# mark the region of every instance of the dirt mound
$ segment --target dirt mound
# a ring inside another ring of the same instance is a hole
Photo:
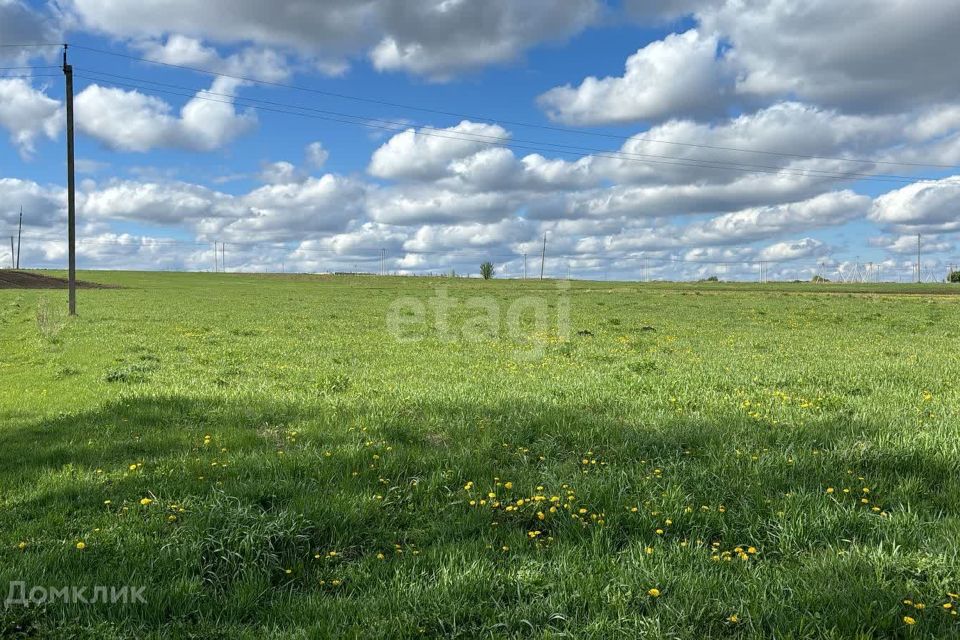
[[[0,289],[66,289],[68,285],[67,279],[48,276],[32,272],[3,269],[0,273]],[[105,285],[82,281],[77,281],[78,288],[112,288]]]

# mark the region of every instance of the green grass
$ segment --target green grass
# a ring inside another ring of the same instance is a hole
[[[66,292],[0,290],[0,589],[17,580],[31,586],[143,586],[146,604],[49,604],[0,610],[0,636],[112,638],[512,637],[517,638],[864,638],[960,636],[960,624],[945,606],[960,589],[960,299],[949,286],[678,285],[524,282],[405,278],[83,273],[83,279],[119,284],[123,289],[80,290],[78,319],[58,318]],[[489,325],[451,338],[426,322],[419,341],[397,341],[386,328],[391,306],[398,298],[432,299],[438,287],[460,302],[449,321],[451,333],[477,320],[478,299],[505,315],[515,300],[539,298],[552,315],[570,308],[569,336],[556,323],[512,335]]]

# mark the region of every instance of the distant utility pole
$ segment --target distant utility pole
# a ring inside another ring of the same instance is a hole
[[[219,271],[218,256],[217,254],[218,250],[217,246],[217,242],[214,242],[213,253],[213,254],[215,265],[214,273],[218,273]]]
[[[67,141],[67,173],[68,191],[67,195],[68,215],[68,305],[69,315],[76,315],[76,284],[75,221],[76,217],[75,204],[75,169],[74,146],[74,105],[73,72],[72,67],[67,61],[67,54],[68,44],[63,45],[63,64],[62,69],[65,76],[65,82]]]
[[[224,242],[222,243],[221,244],[221,268],[224,273],[226,273],[225,260],[225,242]]]
[[[22,204],[20,208],[17,242],[16,264],[15,268],[19,270],[20,266],[20,252],[22,233],[22,223],[23,215]]]
[[[16,268],[15,265],[14,241],[14,236],[10,236],[11,261],[11,267],[12,269]]]
[[[917,239],[917,283],[921,283],[921,234],[918,234]]]
[[[545,231],[543,241],[543,245],[541,261],[541,266],[540,279],[543,280],[544,274],[545,255],[546,247],[547,235]]]
[[[527,278],[527,255],[528,254],[524,253],[523,258],[523,279],[526,280]]]

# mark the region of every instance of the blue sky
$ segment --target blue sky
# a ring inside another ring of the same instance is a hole
[[[582,277],[638,278],[644,260],[657,278],[756,277],[760,260],[782,277],[850,276],[856,262],[881,264],[890,278],[912,278],[916,234],[923,235],[925,277],[941,277],[959,255],[954,243],[960,227],[960,79],[954,65],[928,65],[960,53],[948,26],[960,19],[955,2],[927,0],[907,8],[878,0],[855,0],[865,18],[846,25],[830,2],[741,3],[724,0],[638,2],[493,0],[481,6],[464,0],[324,2],[303,14],[293,2],[278,1],[269,12],[255,2],[216,0],[200,6],[184,0],[26,2],[0,0],[0,45],[69,41],[76,76],[81,268],[211,269],[213,242],[227,242],[232,270],[377,270],[382,247],[390,270],[397,273],[472,272],[488,256],[505,276],[520,274],[523,253],[534,254],[545,232],[550,240],[550,271]],[[13,227],[20,202],[28,214],[23,260],[27,266],[60,267],[64,260],[63,80],[38,67],[57,63],[55,49],[0,47],[0,66],[35,66],[0,73],[0,234]],[[251,99],[344,113],[356,118],[400,123],[385,130],[248,108]],[[472,116],[466,118],[230,79],[240,77]],[[89,50],[85,47],[219,72],[218,77]],[[507,123],[527,123],[563,129],[547,130]],[[512,138],[512,149],[488,143]],[[555,144],[577,149],[561,154]]]

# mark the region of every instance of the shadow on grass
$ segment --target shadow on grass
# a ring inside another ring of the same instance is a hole
[[[188,629],[263,623],[296,627],[305,622],[280,607],[292,603],[318,616],[338,608],[355,618],[368,606],[384,621],[422,600],[430,602],[429,613],[414,611],[411,631],[432,615],[430,630],[450,636],[451,620],[460,619],[464,636],[490,632],[508,610],[549,627],[552,615],[534,604],[561,590],[568,608],[583,587],[564,583],[561,566],[569,562],[579,574],[591,566],[609,578],[609,558],[644,557],[639,550],[685,539],[721,540],[726,547],[749,541],[769,553],[770,567],[797,561],[787,555],[853,539],[875,545],[889,542],[883,521],[855,503],[827,502],[822,487],[871,483],[886,509],[895,509],[896,491],[914,492],[912,509],[955,518],[957,461],[934,449],[862,447],[864,440],[884,434],[886,426],[848,420],[835,424],[816,422],[788,430],[760,427],[736,415],[691,420],[669,413],[639,417],[621,412],[616,405],[569,407],[547,402],[424,402],[390,405],[342,397],[304,402],[152,396],[107,403],[97,410],[52,418],[0,432],[0,479],[9,497],[3,527],[37,541],[38,550],[11,557],[5,575],[39,584],[147,584],[154,597],[147,608],[125,611],[89,609],[41,614],[35,623],[93,628],[104,621],[126,632],[158,629],[170,619]],[[536,508],[493,512],[470,508],[465,483],[476,482],[479,497],[491,490],[506,500],[506,481],[516,484],[516,497],[574,491],[585,518],[543,522]],[[489,555],[502,547],[517,548],[532,572],[547,572],[557,583],[518,583],[514,568]],[[526,538],[533,529],[557,539],[559,560],[556,565]],[[392,559],[416,551],[426,558],[408,568],[381,572],[377,553]],[[596,616],[620,615],[600,596],[578,610],[581,624]],[[663,520],[646,513],[660,508],[676,520],[665,536],[653,533]],[[72,541],[82,536],[91,542],[84,554],[70,553]],[[617,569],[618,580],[629,581],[654,570],[636,565],[637,576]],[[469,582],[476,609],[455,592]],[[790,506],[800,514],[784,521],[776,513]],[[656,503],[635,516],[628,506]],[[898,581],[933,579],[906,572]],[[679,567],[693,576],[704,569],[693,565]],[[153,506],[139,505],[141,496],[152,496]],[[694,515],[683,515],[686,504],[698,508]]]

